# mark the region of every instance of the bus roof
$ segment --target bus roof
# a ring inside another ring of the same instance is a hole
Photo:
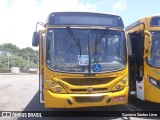
[[[90,12],[54,12],[50,14],[47,20],[47,24],[48,26],[57,25],[71,25],[88,26],[104,26],[111,27],[124,28],[124,25],[122,20],[120,16],[112,14],[106,13]]]
[[[112,13],[103,12],[93,11],[55,11],[57,12],[53,12],[49,14],[49,16],[54,13],[89,13],[93,14],[91,13],[96,14],[105,14],[117,16],[121,17],[119,15]]]
[[[156,26],[160,27],[160,14],[154,14],[156,15],[152,15],[142,18],[135,22],[131,24],[126,27],[125,26],[125,30],[128,30],[133,28],[141,24],[146,24],[143,22],[141,22],[145,19],[150,19],[150,24],[149,22],[150,26]]]

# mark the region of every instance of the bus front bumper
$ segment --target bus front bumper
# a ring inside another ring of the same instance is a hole
[[[71,108],[86,107],[103,106],[115,105],[122,104],[127,104],[128,102],[128,92],[129,88],[128,86],[123,89],[123,90],[115,92],[104,93],[88,94],[57,94],[45,89],[44,90],[44,103],[46,108]]]

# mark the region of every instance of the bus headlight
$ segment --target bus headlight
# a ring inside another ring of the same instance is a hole
[[[124,80],[121,81],[122,84],[126,84],[126,81]]]
[[[56,90],[58,93],[62,91],[62,88],[60,87],[56,87]]]
[[[60,85],[56,82],[52,80],[46,80],[46,85],[47,83],[48,90],[52,91],[54,93],[58,93],[62,94],[67,93],[66,89],[65,89]]]
[[[152,84],[157,86],[157,81],[151,78],[150,81]]]
[[[55,87],[55,83],[51,82],[50,85],[51,87]]]
[[[153,78],[149,76],[148,75],[148,79],[150,83],[156,87],[160,88],[160,81],[156,80]]]
[[[112,91],[117,91],[121,90],[125,88],[127,84],[128,77],[126,77],[120,81],[113,87]]]
[[[121,87],[120,85],[116,85],[116,89],[118,90],[122,88]]]

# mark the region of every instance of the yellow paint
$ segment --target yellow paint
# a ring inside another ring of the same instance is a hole
[[[112,92],[105,93],[91,94],[57,94],[52,92],[48,90],[45,90],[44,88],[45,102],[45,107],[48,108],[70,108],[85,107],[102,106],[108,106],[112,105],[127,104],[128,102],[128,91],[129,87],[126,87],[122,90],[117,92],[112,93]],[[99,102],[86,102],[78,103],[75,99],[75,97],[80,97],[85,99],[85,97],[91,97],[89,98],[95,99],[100,96],[104,96],[103,100]],[[119,101],[115,102],[114,99],[114,97],[118,97],[119,96],[124,96],[127,98],[123,101]],[[68,98],[72,100],[73,104],[71,106],[67,101]],[[109,99],[107,98],[111,98],[111,100],[109,103],[105,102]]]
[[[105,106],[123,104],[127,104],[128,102],[128,93],[129,89],[128,82],[128,65],[122,70],[119,71],[106,73],[96,74],[96,76],[89,77],[85,77],[84,74],[69,74],[65,73],[55,72],[49,69],[46,64],[46,39],[42,44],[42,37],[40,36],[39,51],[40,53],[40,74],[43,74],[43,80],[44,88],[43,86],[44,100],[44,104],[46,108],[69,108],[82,107],[101,106]],[[76,85],[72,85],[62,80],[65,78],[105,78],[109,78],[110,77],[114,77],[115,79],[105,84],[91,86],[87,85],[81,86]],[[98,102],[79,102],[81,103],[76,102],[75,97],[83,97],[79,99],[85,99],[85,97],[88,97],[92,99],[96,99],[97,96],[103,96],[102,100]],[[115,102],[113,101],[114,97],[118,97],[119,96],[124,96],[127,98],[123,101],[119,101]],[[106,88],[106,90],[104,90],[94,91],[90,93],[87,91],[88,87],[92,87],[94,89],[102,88]],[[86,91],[79,92],[75,93],[71,90],[73,89],[85,89]],[[62,92],[58,93],[56,91],[56,87],[60,87],[62,88]],[[73,104],[71,105],[66,102],[68,98],[72,100]],[[118,84],[120,84],[120,90],[118,90],[114,87]],[[50,84],[51,82],[55,83],[55,87],[51,87]],[[40,32],[40,35],[44,32],[45,34],[46,32],[45,30]],[[51,28],[53,28],[50,26],[46,26],[46,29]],[[120,83],[123,79],[125,82],[125,84]],[[107,103],[106,100],[111,99],[111,101]],[[44,46],[44,51],[42,51],[42,46]],[[51,80],[47,83],[46,80]],[[44,53],[44,56],[42,56],[42,53]],[[124,29],[119,29],[122,30]]]
[[[154,86],[150,83],[149,84],[148,76],[150,76],[154,78],[155,79],[160,81],[160,74],[157,74],[158,72],[160,73],[160,68],[156,68],[151,66],[146,62],[146,58],[149,57],[148,54],[146,57],[145,55],[143,60],[144,64],[144,77],[143,75],[144,79],[144,100],[146,100],[154,102],[160,103],[160,88],[158,88]],[[145,29],[142,28],[144,28],[142,24],[141,25],[137,25],[136,27],[130,27],[132,28],[128,30],[126,30],[126,34],[127,34],[140,31],[144,30],[149,32],[152,31],[160,31],[160,27],[156,26],[150,26],[150,22],[152,17],[155,17],[153,16],[148,16],[150,17],[146,17],[137,21],[141,22],[139,23],[144,23],[145,25]],[[146,56],[146,52],[144,49],[144,53]],[[134,23],[130,25],[131,26],[134,24]],[[141,65],[141,69],[143,69],[142,67]],[[157,71],[157,73],[155,72],[153,71]],[[158,17],[160,17],[159,15]]]

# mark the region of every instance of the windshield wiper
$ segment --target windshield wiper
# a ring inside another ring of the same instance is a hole
[[[95,43],[95,56],[97,53],[97,46],[102,40],[106,34],[109,29],[109,27],[106,27],[106,28],[103,34],[98,38],[96,34]]]
[[[74,41],[77,46],[79,47],[80,55],[81,57],[81,46],[79,36],[77,37],[79,38],[76,38],[73,32],[70,27],[71,26],[67,26],[66,28],[69,34]]]

